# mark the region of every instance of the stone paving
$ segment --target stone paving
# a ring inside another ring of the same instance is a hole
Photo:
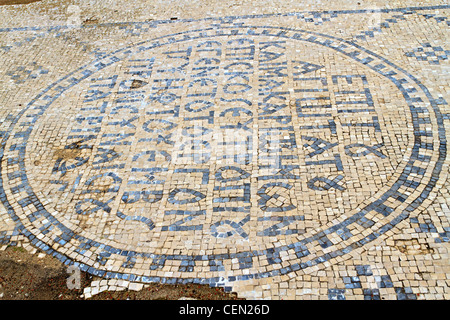
[[[121,283],[136,289],[147,283],[199,283],[222,287],[248,299],[415,300],[448,299],[450,278],[449,249],[450,224],[447,144],[449,125],[449,6],[443,1],[346,1],[320,2],[263,1],[177,2],[131,1],[44,1],[25,5],[0,6],[0,134],[1,141],[0,210],[0,244],[36,248],[59,259],[63,263],[102,278],[103,288],[113,290]]]

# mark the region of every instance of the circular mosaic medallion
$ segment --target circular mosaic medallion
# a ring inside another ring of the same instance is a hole
[[[437,180],[445,152],[442,145],[445,136],[436,104],[424,86],[413,77],[390,62],[358,46],[330,36],[304,31],[270,27],[217,27],[184,32],[147,41],[115,51],[67,75],[47,88],[28,105],[5,136],[2,165],[3,202],[26,236],[35,244],[69,264],[73,263],[96,275],[139,281],[203,281],[213,283],[279,275],[338,261],[353,251],[390,232],[426,199]]]

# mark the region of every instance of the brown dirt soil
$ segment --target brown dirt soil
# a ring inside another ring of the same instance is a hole
[[[14,5],[23,4],[27,4],[35,2],[38,2],[42,0],[0,0],[0,5]]]
[[[101,280],[86,273],[81,273],[81,289],[67,289],[67,278],[71,275],[66,272],[66,266],[55,258],[47,255],[39,259],[38,254],[31,254],[21,247],[11,246],[0,252],[0,300],[86,300],[81,297],[84,288],[89,286],[92,280]],[[199,300],[239,300],[235,294],[224,292],[223,288],[213,288],[206,285],[191,284],[181,285],[170,285],[153,283],[139,291],[105,291],[93,296],[87,300],[177,300],[181,298],[189,298]]]

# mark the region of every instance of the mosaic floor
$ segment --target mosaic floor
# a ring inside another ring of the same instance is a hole
[[[443,1],[425,1],[419,6],[412,1],[340,1],[326,2],[254,1],[251,5],[238,1],[177,2],[172,6],[151,1],[113,1],[45,1],[17,6],[0,6],[0,202],[0,246],[17,245],[40,250],[103,279],[106,289],[150,283],[199,283],[222,287],[247,299],[416,300],[450,299],[449,247],[450,225],[447,143],[450,122],[449,93],[449,6]]]

